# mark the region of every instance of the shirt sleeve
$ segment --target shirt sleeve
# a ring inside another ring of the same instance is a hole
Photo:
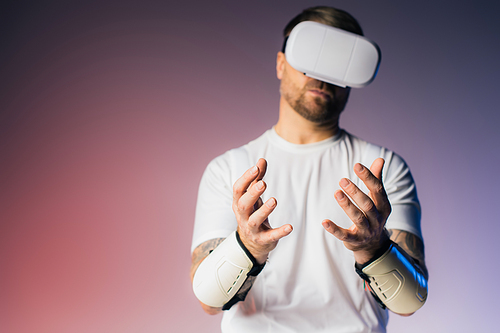
[[[202,243],[211,239],[220,238],[225,238],[237,228],[237,222],[232,209],[232,190],[230,157],[228,151],[226,153],[216,158],[209,163],[201,179],[199,188],[195,215],[195,219],[192,243],[191,248],[191,252]]]

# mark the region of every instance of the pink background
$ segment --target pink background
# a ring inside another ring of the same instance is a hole
[[[172,2],[168,1],[88,1],[80,5],[59,1],[7,1],[0,4],[0,332],[218,332],[220,317],[204,315],[191,291],[189,276],[191,235],[198,182],[207,163],[217,155],[257,137],[277,121],[279,83],[275,76],[275,57],[282,44],[281,32],[287,21],[312,2],[293,0],[240,2],[227,0]],[[498,74],[499,66],[498,14],[500,7],[497,1],[327,1],[352,13],[359,20],[367,36],[379,43],[383,55],[379,76],[370,87],[353,91],[340,125],[352,133],[400,153],[411,166],[423,207],[423,227],[430,273],[430,296],[426,306],[411,318],[390,317],[390,332],[495,332],[500,293],[497,287],[500,221],[497,215],[500,155]]]

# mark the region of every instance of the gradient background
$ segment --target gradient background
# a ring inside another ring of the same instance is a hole
[[[275,77],[275,56],[282,43],[281,30],[302,9],[314,4],[328,4],[347,10],[359,20],[367,36],[380,44],[383,56],[379,76],[371,86],[352,92],[350,102],[341,120],[342,127],[363,138],[396,151],[411,165],[423,207],[423,228],[430,274],[430,295],[426,306],[411,318],[390,317],[389,332],[489,332],[498,331],[498,264],[500,221],[497,215],[500,153],[498,77],[500,73],[499,1],[322,1],[186,1],[87,1],[83,4],[70,4],[66,1],[2,1],[0,11],[0,332],[218,332],[220,316],[205,316],[192,293],[189,279],[190,247],[198,182],[207,163],[214,157],[260,135],[277,121],[279,81]]]

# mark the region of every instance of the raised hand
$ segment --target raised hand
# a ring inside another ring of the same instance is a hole
[[[342,189],[335,192],[335,199],[352,221],[353,225],[347,229],[341,228],[330,220],[325,220],[321,223],[325,229],[344,243],[349,250],[353,251],[356,262],[363,264],[369,261],[382,246],[388,241],[389,237],[385,228],[386,221],[391,211],[391,207],[382,182],[382,172],[384,161],[382,158],[377,158],[369,169],[358,163],[353,167],[356,174],[364,183],[369,190],[368,194],[363,193],[353,182],[345,178],[341,179],[339,183]]]
[[[292,225],[287,224],[275,229],[271,228],[268,218],[271,212],[276,208],[277,202],[275,198],[270,198],[263,204],[261,197],[266,188],[266,184],[262,179],[266,172],[268,162],[264,159],[259,159],[256,166],[254,166],[245,172],[242,177],[237,180],[233,187],[233,202],[232,207],[239,225],[237,229],[241,240],[245,246],[256,259],[259,264],[264,263],[267,259],[269,252],[275,248],[279,240],[292,232]]]

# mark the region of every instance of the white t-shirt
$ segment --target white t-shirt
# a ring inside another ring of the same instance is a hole
[[[211,161],[202,178],[199,190],[192,246],[192,250],[205,241],[216,238],[225,238],[237,228],[237,222],[232,210],[232,187],[234,182],[260,158],[265,158],[269,164],[264,179],[268,187],[262,197],[264,201],[274,196],[279,204],[269,218],[270,226],[277,227],[290,222],[294,229],[291,234],[280,240],[276,248],[270,253],[268,262],[245,299],[223,313],[222,332],[385,332],[388,318],[388,312],[380,308],[368,291],[363,289],[363,281],[355,272],[353,254],[337,239],[323,228],[321,222],[327,218],[344,228],[351,226],[352,222],[334,199],[334,192],[340,188],[338,183],[341,178],[349,178],[367,193],[367,189],[354,173],[353,166],[357,161],[368,167],[378,157],[383,157],[386,162],[383,172],[383,181],[392,206],[392,212],[386,224],[386,228],[403,230],[421,237],[420,222],[420,208],[413,179],[405,162],[396,154],[341,131],[334,137],[316,143],[301,145],[293,144],[280,137],[273,128],[245,146],[227,152]]]

